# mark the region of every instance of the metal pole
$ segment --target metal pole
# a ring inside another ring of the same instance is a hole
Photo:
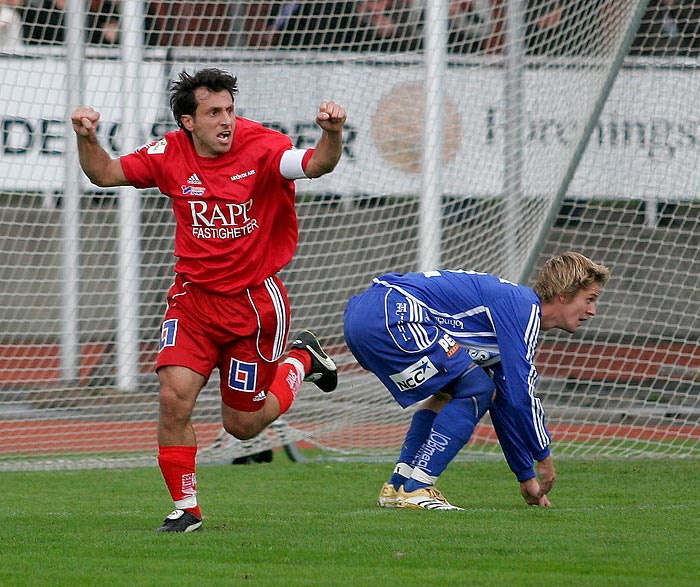
[[[121,188],[119,196],[119,218],[118,317],[117,346],[117,388],[124,390],[134,390],[138,385],[140,357],[140,331],[139,327],[140,303],[140,269],[141,259],[140,248],[141,226],[140,194],[134,188]],[[143,60],[144,7],[141,0],[122,0],[123,35],[121,53],[123,77],[122,114],[121,119],[123,143],[122,150],[134,149],[144,142],[142,127],[142,116],[139,102],[140,92],[140,66]]]
[[[503,240],[504,262],[503,276],[515,281],[520,272],[519,227],[520,206],[523,196],[524,148],[524,106],[525,95],[523,77],[525,46],[524,42],[525,28],[524,24],[525,4],[524,0],[512,0],[506,5],[505,40],[506,66],[504,90],[505,117],[504,170],[503,198],[504,211]]]
[[[636,32],[648,6],[648,0],[639,0],[637,5],[631,12],[628,24],[620,46],[601,89],[599,96],[566,172],[563,180],[551,206],[547,217],[542,226],[537,240],[524,264],[520,277],[520,281],[526,280],[534,270],[538,256],[555,221],[559,209],[580,162],[583,157],[592,133],[596,125],[626,56],[635,37]],[[646,217],[647,222],[652,221]],[[649,209],[647,204],[647,214]]]
[[[80,356],[79,325],[79,245],[80,223],[81,174],[77,148],[67,148],[65,155],[65,171],[62,203],[63,247],[62,272],[61,373],[62,381],[71,382],[78,380]],[[84,49],[82,34],[84,27],[84,13],[82,0],[68,0],[66,6],[66,76],[65,80],[66,98],[66,136],[74,136],[70,116],[72,109],[82,104],[83,96],[83,85],[82,68]]]
[[[441,264],[441,236],[442,196],[441,165],[443,142],[443,128],[444,82],[446,73],[448,28],[448,0],[430,0],[425,3],[425,24],[424,35],[425,57],[425,79],[424,118],[422,160],[422,191],[419,204],[419,233],[418,270],[437,269]]]

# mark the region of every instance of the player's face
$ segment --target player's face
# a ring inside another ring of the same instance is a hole
[[[218,92],[212,92],[206,88],[198,88],[195,92],[195,97],[197,101],[197,108],[193,116],[183,115],[181,119],[183,126],[191,132],[195,149],[200,156],[212,158],[222,155],[231,149],[235,127],[235,121],[234,104],[231,94],[226,90]]]
[[[576,332],[583,322],[596,315],[596,306],[597,300],[600,294],[600,285],[594,284],[586,288],[581,290],[570,300],[563,303],[561,307],[560,319],[558,327],[570,333]]]

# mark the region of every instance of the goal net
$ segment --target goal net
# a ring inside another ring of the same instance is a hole
[[[542,337],[537,358],[539,387],[557,454],[583,456],[697,456],[700,451],[698,386],[698,252],[700,115],[697,58],[700,48],[700,2],[581,0],[479,0],[300,1],[68,0],[55,5],[29,0],[25,6],[0,12],[0,360],[0,469],[117,466],[154,462],[159,387],[153,369],[167,290],[173,278],[173,219],[168,199],[153,190],[103,190],[90,185],[80,171],[68,114],[77,105],[92,105],[102,113],[99,140],[116,157],[175,128],[168,106],[169,85],[180,71],[216,66],[238,76],[237,113],[287,133],[299,147],[313,147],[320,134],[313,120],[321,100],[334,99],[349,111],[343,159],[332,175],[296,182],[301,244],[293,261],[281,274],[292,303],[292,330],[312,328],[339,365],[339,388],[329,395],[306,383],[285,419],[245,444],[221,432],[218,375],[202,390],[193,416],[202,462],[221,462],[284,445],[298,458],[390,459],[396,455],[412,413],[395,405],[377,379],[357,366],[342,338],[342,314],[347,300],[379,274],[436,268],[473,269],[528,283],[547,256],[574,249],[613,269],[595,318],[574,336],[548,332]],[[501,458],[488,417],[462,452],[462,458]]]

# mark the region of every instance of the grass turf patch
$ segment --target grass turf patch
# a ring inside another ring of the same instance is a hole
[[[516,483],[502,462],[453,463],[438,484],[451,502],[467,509],[463,512],[383,510],[374,504],[378,490],[391,471],[390,463],[290,463],[279,451],[271,464],[199,467],[200,500],[206,518],[203,533],[164,535],[153,532],[172,507],[157,468],[106,470],[3,473],[4,495],[9,498],[1,538],[0,584],[10,586],[110,586],[251,585],[268,587],[393,585],[496,586],[565,585],[569,587],[696,587],[700,571],[697,554],[700,549],[700,462],[690,459],[607,461],[560,460],[557,464],[559,481],[551,495],[554,508],[528,508],[519,496]]]

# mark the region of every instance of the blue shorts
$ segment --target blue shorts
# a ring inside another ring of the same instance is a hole
[[[402,407],[407,407],[440,391],[451,391],[453,382],[474,369],[484,373],[473,361],[464,348],[438,326],[422,306],[394,289],[374,283],[368,290],[351,298],[344,313],[344,331],[346,343],[361,366],[378,377]],[[483,393],[484,379],[480,376],[475,383],[474,394]],[[460,386],[460,395],[469,394],[464,385],[465,377]]]

